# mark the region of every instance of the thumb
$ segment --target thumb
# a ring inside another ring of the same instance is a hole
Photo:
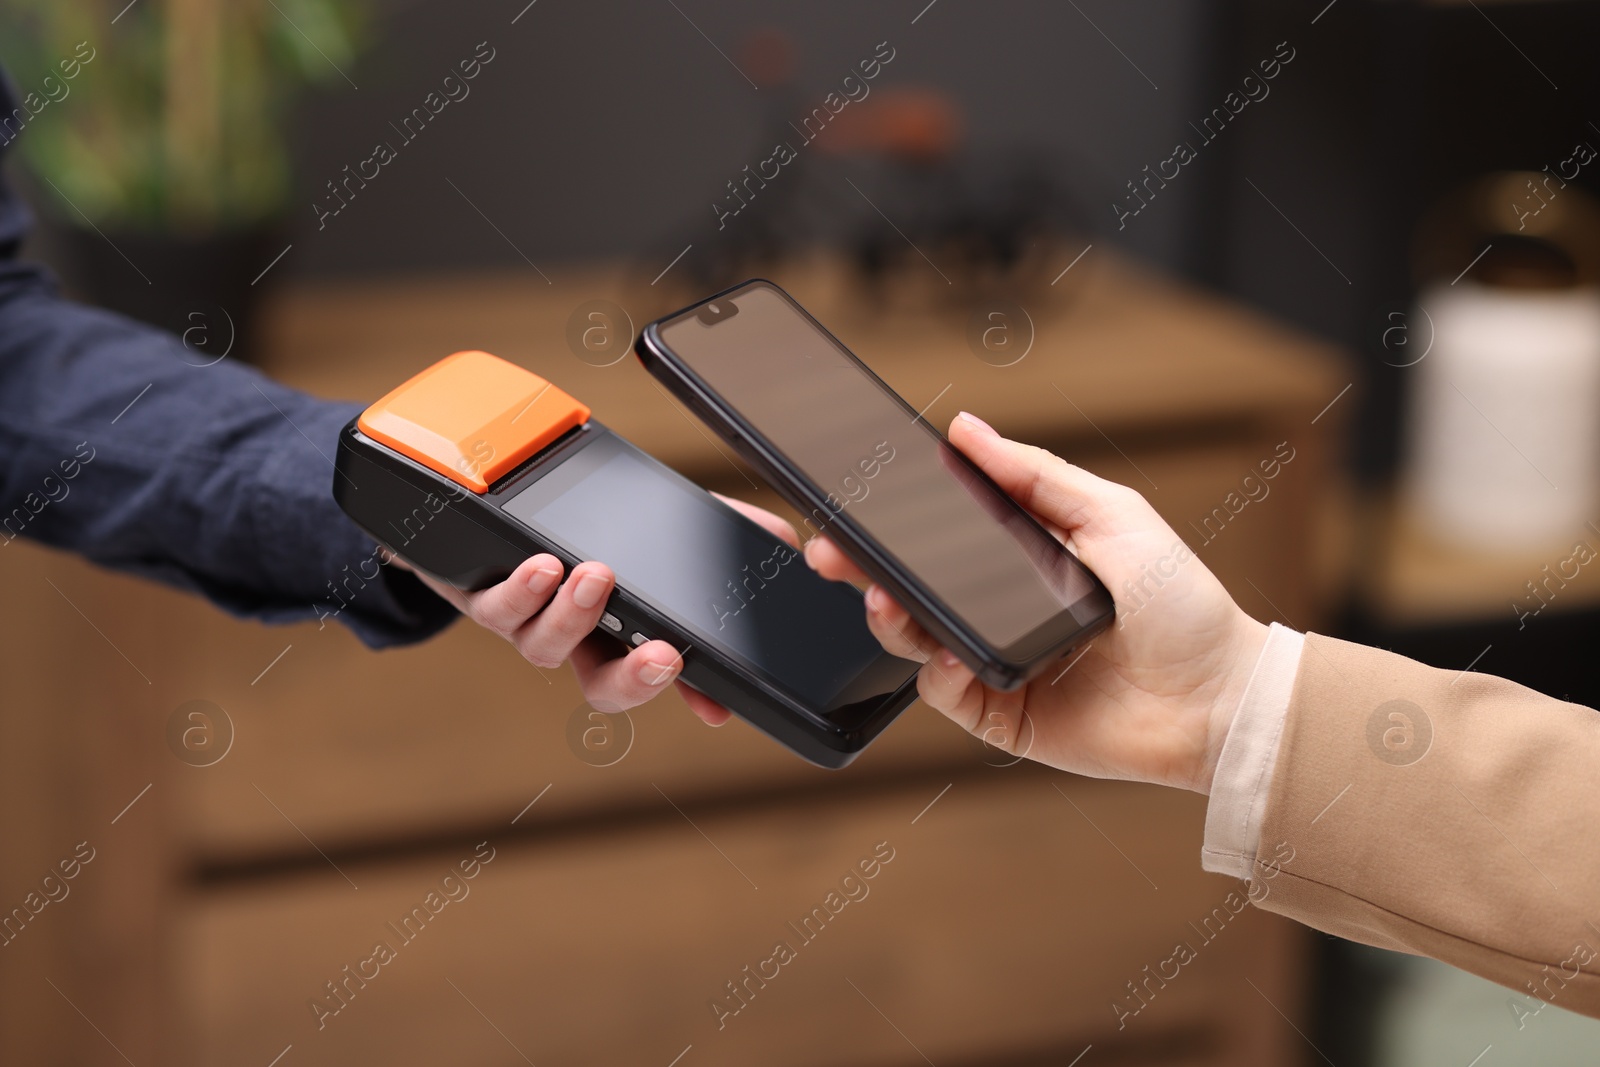
[[[1067,531],[1092,527],[1105,522],[1109,506],[1119,493],[1133,492],[1063,460],[1044,449],[1003,438],[986,423],[964,411],[951,422],[949,434],[950,442],[970,459],[1006,493],[1038,517]]]

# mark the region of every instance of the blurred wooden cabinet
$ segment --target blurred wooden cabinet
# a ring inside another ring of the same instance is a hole
[[[919,705],[845,772],[814,770],[739,723],[710,731],[670,697],[598,726],[565,671],[534,671],[497,638],[463,625],[422,647],[372,655],[335,625],[269,629],[224,619],[203,603],[16,542],[0,551],[9,610],[0,616],[7,693],[0,733],[6,835],[0,889],[8,909],[85,840],[96,857],[0,951],[0,1062],[39,1064],[585,1063],[708,1064],[1067,1064],[1093,1045],[1084,1062],[1283,1064],[1301,1055],[1302,932],[1250,909],[1202,941],[1234,885],[1198,869],[1204,798],[1015,766]],[[778,278],[938,425],[963,408],[1145,493],[1253,614],[1312,627],[1323,605],[1314,576],[1342,377],[1335,354],[1249,315],[1106,258],[1071,298],[1039,297],[1027,356],[1000,368],[969,349],[966,314],[877,314],[844,296],[838,275],[821,268]],[[443,353],[478,346],[528,365],[588,400],[606,423],[711,488],[771,502],[632,361],[579,360],[568,348],[569,319],[591,299],[626,308],[634,327],[663,310],[660,295],[600,273],[550,286],[520,277],[316,288],[281,305],[270,373],[319,393],[369,400]],[[168,746],[173,712],[189,701],[210,702],[201,728],[229,733],[232,746],[211,766],[186,765]],[[1147,977],[1182,940],[1199,952],[1175,979],[1152,986]],[[1270,483],[1247,476],[1292,451]]]

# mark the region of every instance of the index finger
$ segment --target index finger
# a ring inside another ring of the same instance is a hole
[[[817,536],[808,541],[803,550],[807,563],[823,577],[838,581],[868,581],[869,577],[830,540],[822,536]]]
[[[763,527],[793,547],[798,547],[798,537],[792,525],[781,517],[756,505],[717,493],[712,493],[717,499]]]

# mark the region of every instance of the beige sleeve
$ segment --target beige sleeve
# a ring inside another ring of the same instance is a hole
[[[1517,990],[1528,1012],[1541,1007],[1533,998],[1600,1017],[1600,715],[1590,709],[1546,697],[1516,684],[1481,674],[1436,670],[1396,655],[1312,634],[1301,655],[1253,865],[1253,880],[1263,883],[1259,906],[1330,933],[1376,946],[1430,956]]]

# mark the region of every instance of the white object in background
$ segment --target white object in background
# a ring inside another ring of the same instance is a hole
[[[1417,377],[1411,400],[1407,487],[1421,519],[1437,538],[1468,548],[1512,554],[1569,546],[1582,535],[1600,500],[1600,289],[1495,289],[1464,282],[1454,286],[1436,285],[1421,292],[1409,330],[1414,345],[1432,322],[1432,345],[1415,366]]]

